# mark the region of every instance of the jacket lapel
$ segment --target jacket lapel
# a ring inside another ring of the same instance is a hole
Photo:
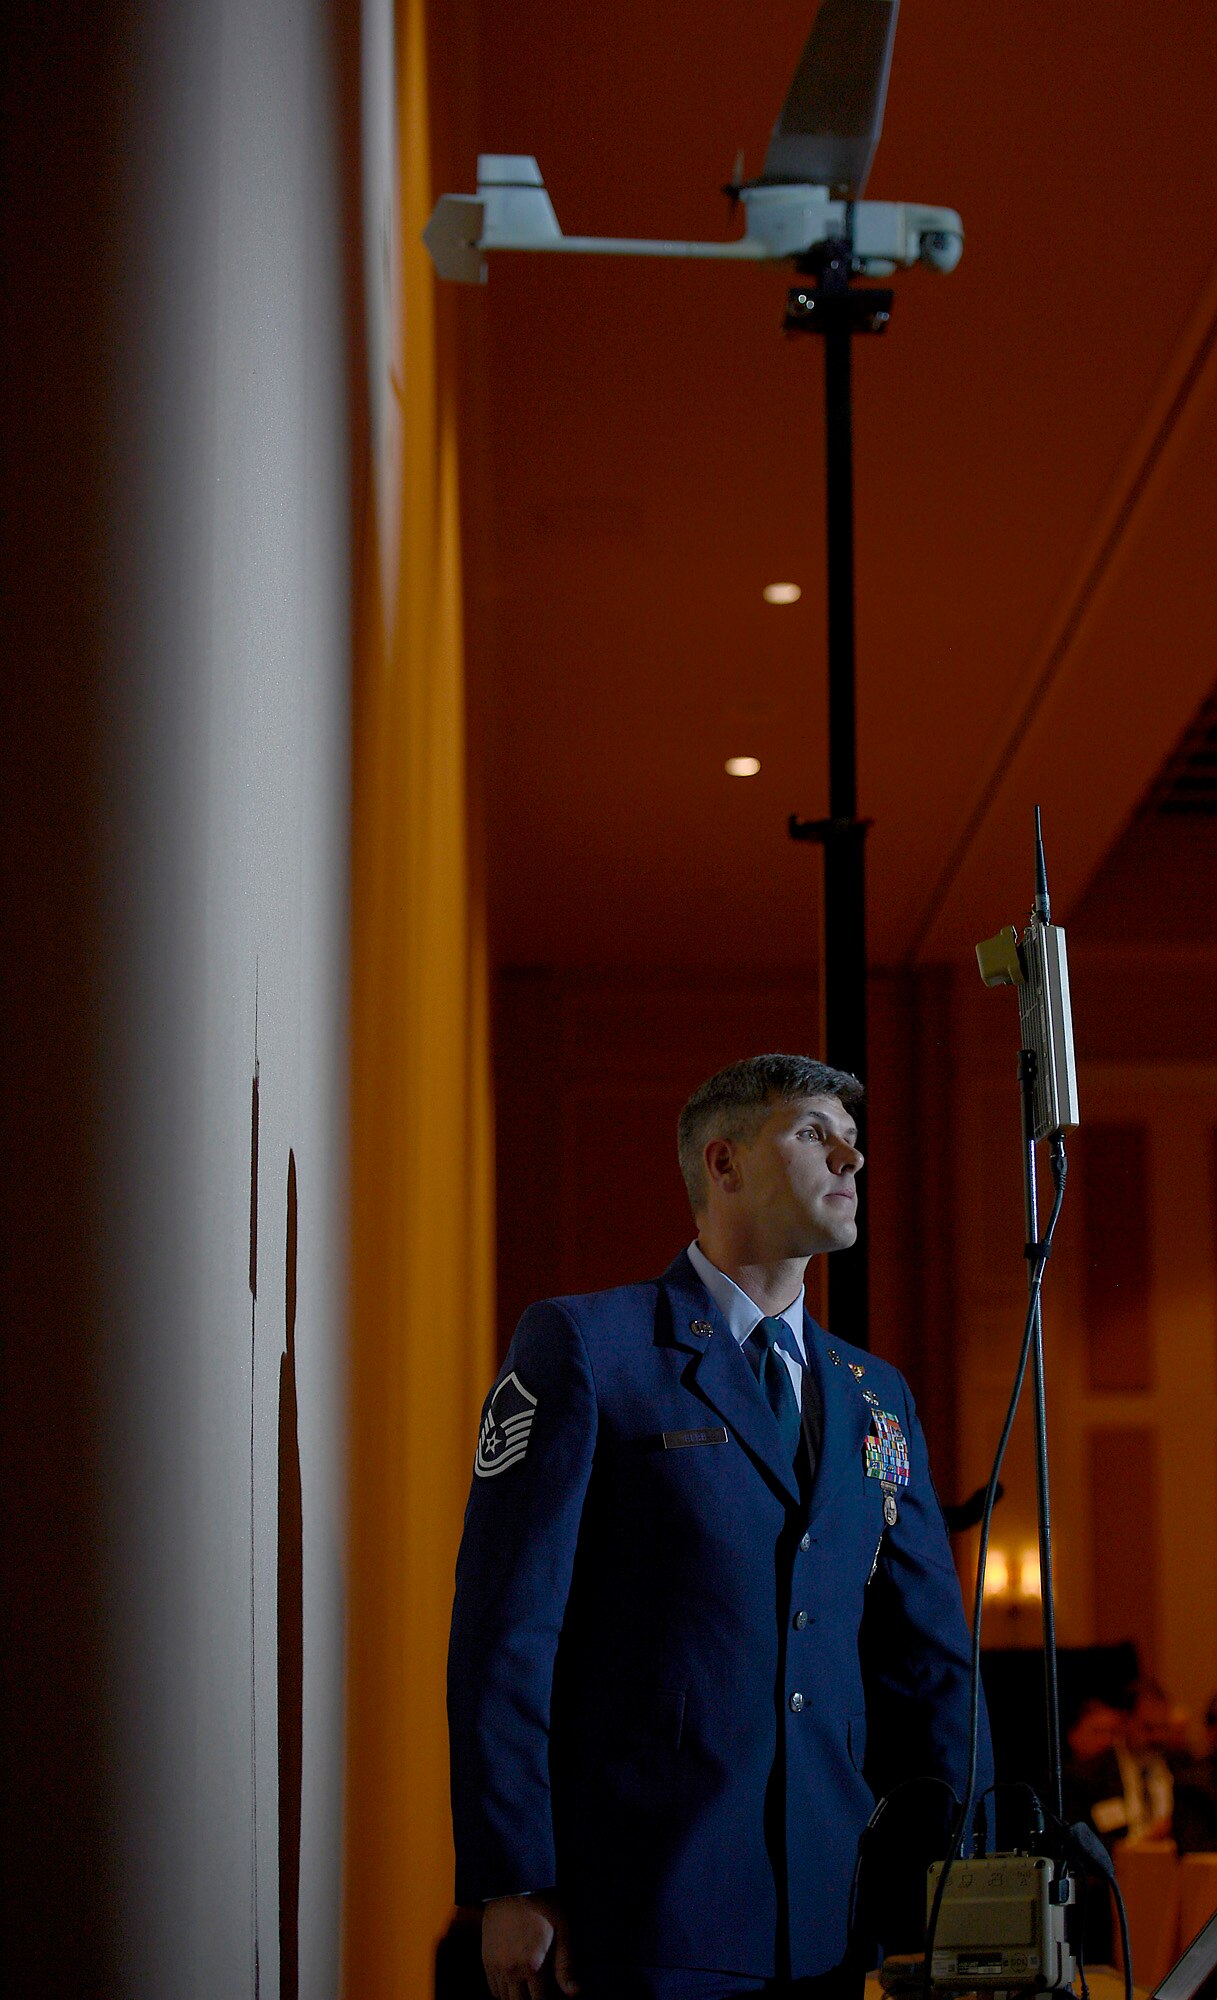
[[[816,1371],[821,1393],[823,1428],[819,1457],[812,1489],[809,1518],[814,1520],[859,1461],[870,1426],[870,1408],[862,1396],[857,1380],[844,1362],[834,1364],[831,1358],[832,1340],[809,1314],[804,1315],[804,1339],[809,1365]]]
[[[685,1380],[722,1417],[739,1441],[789,1499],[797,1502],[800,1496],[794,1465],[786,1460],[777,1421],[762,1397],[745,1358],[718,1309],[697,1277],[683,1251],[661,1279],[671,1310],[671,1339],[694,1356]],[[709,1336],[692,1332],[693,1323],[711,1327]]]

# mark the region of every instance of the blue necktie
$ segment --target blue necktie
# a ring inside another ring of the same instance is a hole
[[[800,1409],[788,1369],[777,1348],[789,1346],[792,1337],[784,1319],[768,1317],[762,1319],[749,1335],[745,1350],[757,1376],[763,1394],[778,1423],[784,1445],[792,1463],[797,1453],[802,1427]]]

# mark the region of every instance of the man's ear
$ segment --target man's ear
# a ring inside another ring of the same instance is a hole
[[[727,1193],[735,1193],[740,1185],[741,1175],[734,1145],[727,1139],[717,1138],[709,1141],[704,1150],[704,1158],[707,1175],[711,1186],[717,1186]]]

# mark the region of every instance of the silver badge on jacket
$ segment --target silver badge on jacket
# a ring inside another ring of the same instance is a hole
[[[521,1461],[526,1452],[537,1401],[513,1371],[498,1384],[489,1401],[479,1433],[474,1469],[476,1476],[484,1478],[496,1476]]]

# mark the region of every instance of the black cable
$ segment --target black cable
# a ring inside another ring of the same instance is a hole
[[[1116,1904],[1121,1939],[1125,2000],[1133,2000],[1134,1993],[1131,1948],[1126,1910],[1120,1887],[1113,1868],[1109,1881],[1112,1894]]]
[[[1038,1243],[1026,1247],[1031,1264],[1028,1305],[1015,1379],[987,1486],[981,1519],[970,1667],[968,1772],[965,1793],[934,1895],[927,1929],[923,1986],[925,2000],[931,2000],[933,1949],[942,1903],[951,1868],[958,1857],[975,1808],[979,1729],[981,1631],[984,1587],[991,1523],[999,1477],[1021,1396],[1031,1351],[1044,1274],[1063,1201],[1067,1166],[1063,1137],[1058,1131],[1051,1140],[1051,1164],[1055,1195],[1047,1225]]]
[[[1042,1570],[1041,1586],[1050,1797],[1055,1814],[1063,1814],[1060,1712],[1052,1552],[1042,1333],[1033,1350],[1036,1404],[1035,1417]],[[1063,1198],[1068,1165],[1063,1132],[1059,1129],[1050,1137],[1050,1162],[1056,1200],[1053,1214],[1058,1213]],[[1047,1235],[1050,1251],[1053,1222]]]
[[[878,1827],[890,1806],[903,1793],[917,1786],[933,1786],[947,1791],[957,1810],[960,1803],[958,1794],[948,1780],[934,1774],[917,1774],[901,1781],[878,1800],[859,1837],[847,1907],[847,1935],[853,1943],[857,1918],[858,1892],[866,1843]]]
[[[1080,1874],[1078,1886],[1079,1891],[1076,1901],[1076,1969],[1080,1987],[1080,2000],[1091,2000],[1085,1960],[1085,1929],[1089,1908],[1089,1898],[1090,1884],[1085,1874]]]
[[[1039,1837],[1045,1830],[1045,1809],[1038,1793],[1033,1785],[1024,1780],[996,1780],[978,1797],[977,1807],[983,1806],[985,1799],[1000,1792],[1021,1792],[1029,1798],[1033,1810],[1030,1821],[1030,1831],[1033,1837]]]
[[[1063,1835],[1067,1849],[1083,1869],[1088,1862],[1096,1874],[1106,1881],[1115,1902],[1121,1938],[1125,2000],[1133,2000],[1133,1974],[1130,1943],[1126,1911],[1112,1856],[1088,1821],[1080,1821],[1067,1827],[1053,1816],[1054,1822]]]

